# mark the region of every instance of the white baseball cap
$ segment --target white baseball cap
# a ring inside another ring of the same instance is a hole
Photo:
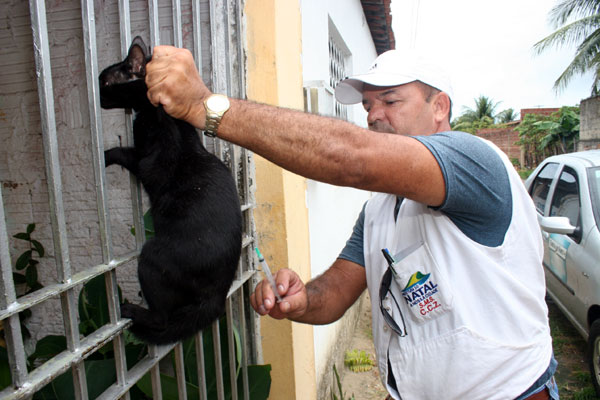
[[[336,99],[343,104],[354,104],[362,102],[364,84],[383,87],[388,87],[402,85],[415,81],[419,81],[444,92],[452,99],[453,93],[449,77],[440,65],[439,61],[431,60],[420,54],[397,50],[389,50],[376,58],[367,73],[353,76],[340,81],[335,88]]]

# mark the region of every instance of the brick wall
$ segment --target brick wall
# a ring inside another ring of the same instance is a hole
[[[500,128],[488,128],[477,131],[476,135],[492,142],[504,152],[511,160],[516,158],[522,165],[522,154],[520,146],[515,143],[519,140],[519,133],[514,129],[519,123],[511,123],[510,125]]]
[[[529,108],[525,109],[521,109],[520,115],[522,120],[524,115],[529,114],[545,115],[549,115],[559,110],[559,108]]]

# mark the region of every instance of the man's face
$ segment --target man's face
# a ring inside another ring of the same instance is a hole
[[[368,114],[367,122],[370,130],[381,132],[405,135],[428,135],[436,132],[435,120],[431,101],[427,102],[424,91],[417,81],[402,85],[391,87],[381,87],[366,85],[363,92],[363,105]]]

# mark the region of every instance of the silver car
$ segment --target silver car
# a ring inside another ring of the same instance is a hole
[[[600,396],[600,150],[593,150],[549,157],[542,162],[525,182],[536,208],[544,242],[544,267],[548,294],[588,342],[588,352],[590,359],[590,370],[596,391]]]

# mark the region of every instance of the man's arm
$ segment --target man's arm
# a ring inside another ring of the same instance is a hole
[[[266,280],[260,282],[250,297],[251,306],[261,315],[269,315],[274,318],[279,319],[287,318],[299,322],[313,324],[327,324],[335,321],[342,317],[347,309],[353,304],[366,288],[366,275],[364,267],[344,259],[337,259],[327,271],[304,285],[296,273],[288,269],[279,270],[275,277],[279,293],[283,296],[283,300],[280,304],[275,303],[275,297],[270,286]]]
[[[442,204],[445,194],[445,184],[440,168],[431,152],[417,140],[399,135],[374,133],[344,121],[240,100],[231,99],[231,108],[224,116],[218,131],[219,137],[249,149],[288,170],[309,178],[336,185],[353,187],[372,191],[396,194],[426,204],[436,206]],[[199,77],[190,51],[160,45],[154,49],[153,59],[147,66],[148,97],[156,105],[161,104],[170,115],[186,121],[203,130],[205,122],[205,112],[203,101],[211,94]]]

